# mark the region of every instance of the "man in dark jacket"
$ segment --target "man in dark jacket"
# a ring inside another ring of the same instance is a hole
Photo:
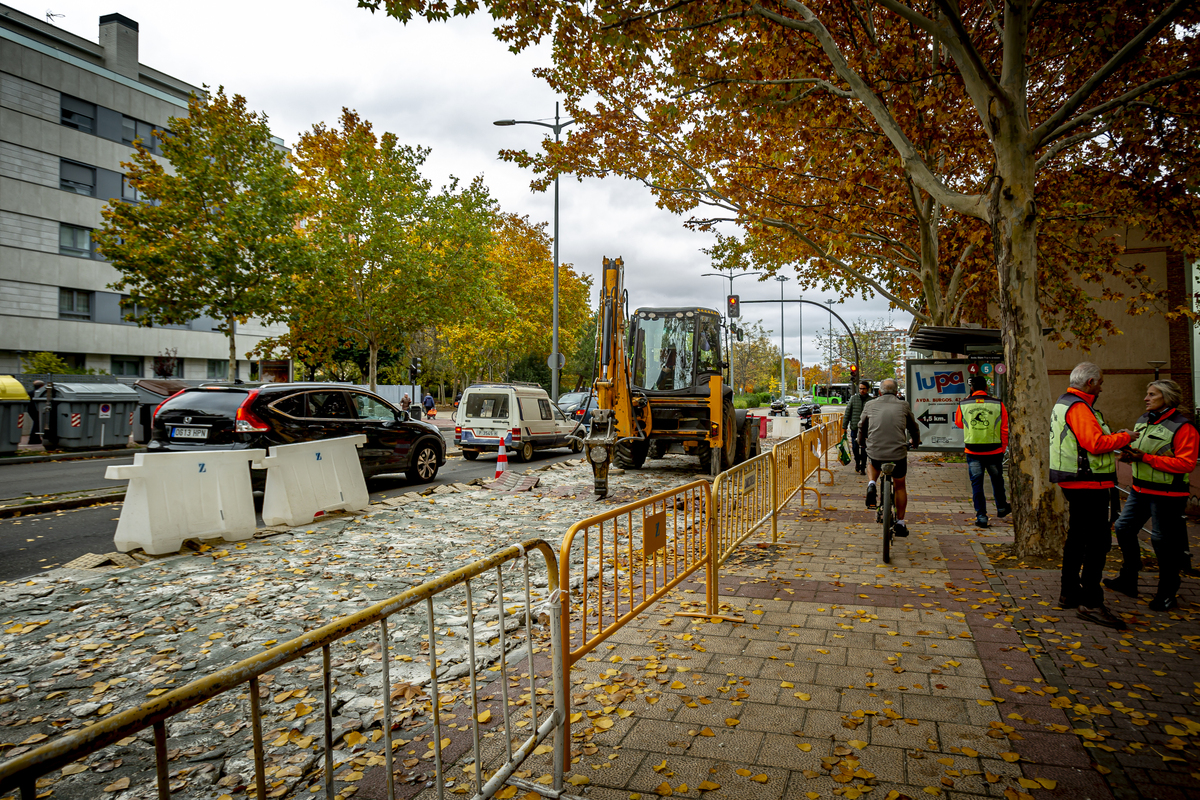
[[[860,474],[864,474],[866,470],[866,455],[865,450],[859,443],[857,432],[862,413],[866,403],[873,399],[870,394],[870,383],[864,380],[859,383],[858,394],[850,398],[843,416],[843,430],[847,432],[851,440],[852,449],[854,456],[855,471]]]

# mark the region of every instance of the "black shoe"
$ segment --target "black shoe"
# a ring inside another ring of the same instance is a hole
[[[897,538],[907,538],[910,533],[906,525],[903,521],[897,521],[893,527],[893,536]]]
[[[865,501],[866,508],[875,508],[877,504],[877,487],[874,483],[868,485]]]
[[[1008,516],[1012,511],[1011,506],[1005,506],[1002,508],[998,508],[997,513],[997,518],[1004,518]]]
[[[1081,619],[1106,627],[1118,630],[1126,630],[1126,622],[1115,615],[1105,606],[1090,607],[1081,605],[1077,609],[1077,616]]]
[[[988,528],[989,526],[988,519],[986,515],[978,515],[974,523],[976,527],[981,528]]]
[[[1107,578],[1103,579],[1104,586],[1111,590],[1126,595],[1135,599],[1139,597],[1137,580],[1124,578],[1119,576],[1115,578]]]
[[[1157,611],[1169,611],[1179,607],[1179,602],[1177,596],[1171,596],[1166,598],[1156,597],[1149,602],[1149,609]]]
[[[1057,604],[1057,608],[1065,609],[1076,608],[1079,604],[1074,597],[1066,594],[1060,594]]]

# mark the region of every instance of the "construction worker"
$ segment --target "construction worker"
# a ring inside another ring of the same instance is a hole
[[[1003,459],[1007,448],[1009,433],[1008,409],[1003,402],[987,394],[987,379],[983,376],[972,376],[969,381],[972,392],[969,398],[958,406],[955,413],[955,425],[964,431],[964,448],[972,490],[977,527],[988,528],[988,521],[983,484],[983,476],[985,472],[990,476],[998,517],[1003,518],[1012,512],[1006,498],[1003,474]]]
[[[1149,607],[1157,611],[1170,611],[1178,606],[1177,592],[1181,584],[1180,573],[1185,564],[1184,554],[1187,548],[1186,524],[1183,515],[1190,494],[1189,475],[1195,469],[1200,448],[1200,434],[1193,422],[1178,411],[1183,395],[1178,384],[1170,380],[1155,380],[1148,385],[1145,400],[1146,413],[1137,420],[1132,445],[1121,452],[1120,461],[1132,463],[1132,489],[1114,529],[1123,555],[1123,563],[1118,577],[1104,580],[1105,587],[1138,598],[1138,577],[1141,561],[1138,533],[1147,520],[1153,519],[1151,542],[1158,561],[1159,577],[1156,594]]]
[[[1081,362],[1070,373],[1068,392],[1059,398],[1052,410],[1050,452],[1050,481],[1061,486],[1069,506],[1069,526],[1064,546],[1059,606],[1064,609],[1075,607],[1079,618],[1113,629],[1124,630],[1127,624],[1105,606],[1101,578],[1106,556],[1112,541],[1109,517],[1109,491],[1116,483],[1116,452],[1132,442],[1132,432],[1124,430],[1112,434],[1101,414],[1092,407],[1102,390],[1103,374],[1099,367],[1091,362]]]

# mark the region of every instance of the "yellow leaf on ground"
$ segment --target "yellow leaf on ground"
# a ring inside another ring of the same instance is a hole
[[[1028,789],[1038,789],[1042,786],[1036,781],[1031,779],[1020,777],[1018,780],[1019,785]]]
[[[712,737],[716,735],[714,731],[710,728],[706,726],[700,730],[700,735],[707,737]]]
[[[861,750],[866,747],[868,743],[864,741],[858,740],[849,740],[848,744],[859,750]]]
[[[803,752],[807,752],[811,751],[812,747],[811,743],[797,743],[797,747]]]
[[[75,763],[67,765],[62,768],[62,774],[65,776],[76,774],[86,771],[88,767],[86,764]]]
[[[103,791],[110,793],[124,790],[130,786],[130,780],[128,777],[124,777],[104,787]]]
[[[931,786],[923,787],[923,791],[928,794],[935,796],[940,796],[942,793],[940,788]]]
[[[751,774],[750,770],[742,768],[735,769],[735,774],[744,777],[749,777]]]
[[[477,722],[481,724],[486,723],[490,721],[492,716],[490,710],[486,710],[477,715]]]
[[[766,774],[759,774],[752,777],[751,776],[751,780],[760,783],[764,783],[768,782],[769,778]]]
[[[30,736],[19,744],[26,745],[33,744],[44,740],[48,738],[48,734],[38,733]]]
[[[1057,785],[1057,781],[1052,779],[1044,778],[1036,778],[1041,787],[1047,790],[1054,790]]]
[[[351,746],[355,746],[367,740],[366,737],[357,731],[349,731],[344,737],[345,742]]]
[[[658,795],[668,797],[673,795],[673,790],[668,782],[664,781],[655,790]]]
[[[794,684],[792,682],[784,681],[782,682],[781,683],[781,688],[794,688]]]
[[[719,789],[720,785],[714,782],[707,780],[702,780],[698,787],[700,791],[709,791]]]
[[[608,717],[600,717],[593,721],[593,726],[600,730],[607,730],[613,727],[614,721]]]
[[[667,761],[664,759],[660,764],[651,768],[656,772],[660,772],[667,767]]]
[[[1017,761],[1021,758],[1019,754],[1014,752],[1003,752],[1005,753],[1000,753],[1000,757],[1007,762],[1012,763]]]
[[[725,722],[727,726],[734,727],[741,723],[739,719],[733,718],[726,718]]]
[[[553,750],[553,746],[548,744],[543,744],[536,747],[533,753],[535,755],[540,755],[552,752]]]
[[[686,688],[685,684],[682,682],[677,680],[670,684],[670,688],[678,690]]]
[[[574,786],[586,785],[590,783],[590,779],[588,777],[581,775],[574,775],[566,781]]]
[[[802,701],[807,701],[811,700],[811,695],[807,693],[799,692],[793,694],[794,696]]]

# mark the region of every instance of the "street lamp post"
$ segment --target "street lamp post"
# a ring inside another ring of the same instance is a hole
[[[786,360],[784,330],[784,283],[789,280],[788,276],[777,275],[775,279],[779,282],[781,293],[781,326],[780,330],[781,348],[781,357],[780,396],[781,402],[786,393],[786,377],[785,366]]]
[[[829,319],[829,337],[830,347],[829,356],[830,360],[829,365],[829,386],[828,390],[831,396],[832,394],[833,343],[832,324],[833,313],[832,312],[833,299],[828,299],[825,304],[829,307],[830,314]]]
[[[552,350],[549,363],[551,371],[551,400],[557,403],[559,394],[560,355],[559,349],[559,179],[556,172],[554,183],[553,250]],[[530,120],[517,120],[511,119],[494,121],[494,125],[504,127],[525,124],[541,126],[553,130],[557,144],[561,131],[574,122],[573,119],[560,122],[559,103],[556,102],[554,124]]]
[[[729,360],[729,378],[730,384],[736,392],[736,385],[734,379],[732,348],[732,336],[731,331],[727,329],[726,334],[727,343],[726,350],[727,357]],[[701,277],[713,276],[725,278],[729,280],[729,295],[733,295],[733,278],[751,275],[761,275],[764,273],[758,272],[743,272],[735,275],[731,272],[728,276],[724,273],[703,273]]]

